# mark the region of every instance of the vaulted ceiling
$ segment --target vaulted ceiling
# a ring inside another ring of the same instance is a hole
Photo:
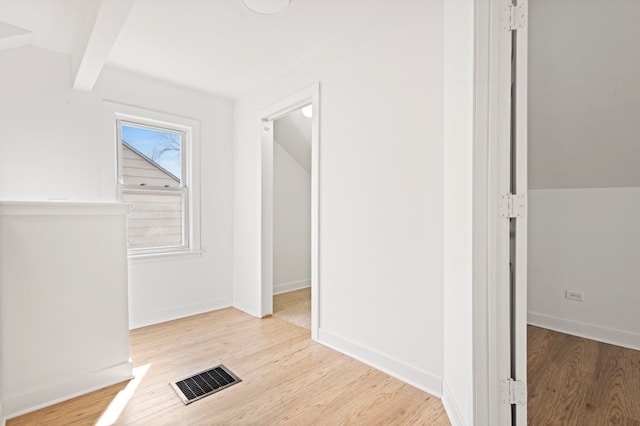
[[[277,15],[259,15],[249,10],[238,0],[0,0],[0,49],[29,44],[74,56],[77,72],[85,81],[76,84],[77,88],[91,89],[102,67],[108,65],[230,98],[236,98],[264,84],[295,66],[306,58],[357,31],[363,26],[384,15],[384,10],[394,3],[387,0],[291,0],[288,8]]]

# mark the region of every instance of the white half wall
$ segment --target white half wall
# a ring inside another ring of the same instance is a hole
[[[0,195],[0,199],[25,200],[65,199],[73,201],[113,201],[116,193],[104,191],[103,176],[111,174],[102,172],[105,149],[102,136],[102,101],[106,100],[200,120],[201,204],[201,243],[203,254],[193,257],[177,257],[143,263],[132,263],[129,268],[130,318],[132,328],[232,305],[232,257],[233,243],[232,180],[232,105],[230,101],[109,67],[104,68],[93,91],[89,93],[73,91],[70,56],[34,47],[21,47],[0,52]]]
[[[273,194],[274,200],[273,260],[274,264],[273,274],[274,294],[290,291],[311,286],[311,175],[297,160],[275,140],[274,147],[274,190]]]
[[[126,224],[127,206],[121,203],[66,203],[44,202],[32,203],[0,201],[0,291],[3,303],[0,307],[1,351],[4,404],[7,417],[12,417],[107,386],[130,379],[132,374],[129,346],[127,289]]]
[[[638,278],[640,274],[640,262],[638,257],[640,240],[640,188],[606,188],[602,189],[575,189],[529,190],[529,249],[528,296],[529,323],[567,333],[640,350],[640,292],[638,288]],[[565,299],[566,290],[584,292],[584,303]]]
[[[377,5],[381,8],[376,19],[360,27],[355,27],[348,37],[323,49],[263,88],[235,101],[234,189],[234,305],[256,316],[260,314],[260,245],[261,159],[259,111],[319,81],[320,85],[320,123],[319,300],[320,336],[341,336],[333,345],[351,355],[356,347],[369,348],[362,357],[375,353],[427,376],[442,379],[443,369],[443,18],[442,2],[402,0]]]
[[[475,31],[474,12],[475,2],[471,0],[446,0],[444,4],[444,167],[444,369],[443,404],[454,426],[474,425],[473,394],[474,387],[473,370],[473,321],[472,242],[472,228],[474,105],[474,55]]]

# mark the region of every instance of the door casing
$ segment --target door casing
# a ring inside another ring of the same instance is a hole
[[[262,157],[261,162],[260,182],[261,188],[261,231],[260,256],[261,284],[259,288],[261,305],[260,316],[264,317],[273,314],[273,142],[273,121],[307,104],[313,104],[311,140],[311,338],[318,341],[319,319],[319,208],[320,204],[319,195],[320,184],[319,180],[320,106],[320,83],[316,82],[294,94],[271,105],[260,112],[258,119]]]

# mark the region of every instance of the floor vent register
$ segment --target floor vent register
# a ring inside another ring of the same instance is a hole
[[[242,380],[222,364],[169,384],[185,405],[189,404],[217,392],[227,388],[242,381]]]

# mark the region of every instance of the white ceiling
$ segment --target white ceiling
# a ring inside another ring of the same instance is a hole
[[[394,3],[387,0],[291,0],[289,8],[276,15],[259,15],[248,10],[240,0],[136,0],[106,59],[106,64],[230,98],[236,98],[262,85],[293,67],[319,50],[347,36],[372,20],[383,16],[385,8]],[[82,26],[91,0],[0,0],[0,20],[32,32],[34,45],[70,55],[76,46],[78,33]]]
[[[33,42],[37,46],[63,53],[70,54],[81,23],[86,13],[88,0],[0,0],[0,20],[12,25],[25,29],[34,33]]]

